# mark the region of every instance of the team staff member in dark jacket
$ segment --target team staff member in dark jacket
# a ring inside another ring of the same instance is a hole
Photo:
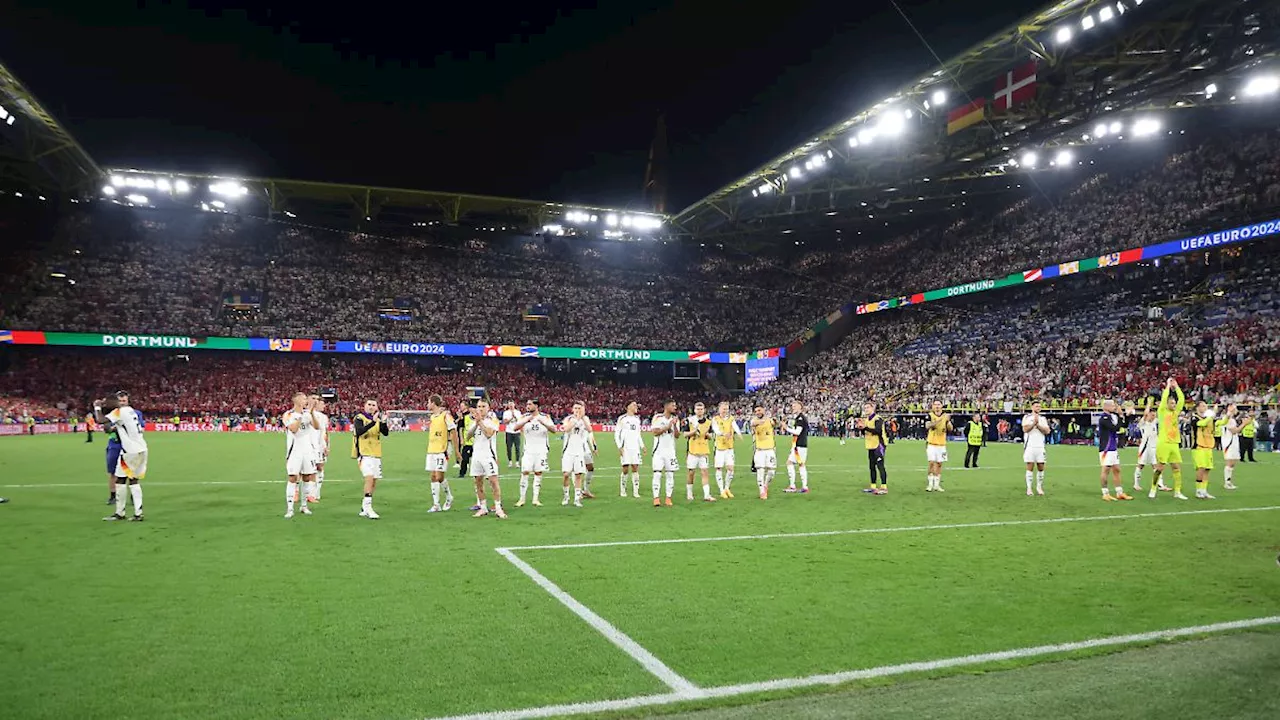
[[[373,509],[372,500],[377,480],[382,478],[382,437],[389,435],[389,427],[379,409],[377,401],[370,399],[364,403],[364,410],[353,418],[353,436],[352,457],[357,460],[359,469],[364,481],[364,495],[359,516],[377,520],[380,516]]]
[[[966,453],[964,463],[964,468],[979,468],[978,463],[980,450],[986,443],[986,426],[982,421],[981,415],[975,414],[966,427]]]
[[[466,477],[469,471],[470,461],[474,448],[473,444],[474,440],[473,433],[469,432],[475,421],[471,417],[471,409],[469,403],[463,402],[459,404],[458,415],[458,429],[461,445],[459,449],[459,469],[458,478]],[[477,501],[477,505],[473,507],[473,511],[478,509],[479,505]]]
[[[874,403],[864,403],[864,416],[858,420],[857,427],[863,434],[865,447],[867,451],[870,476],[870,485],[863,492],[879,495],[887,495],[887,474],[885,466],[886,436],[888,431],[885,421],[876,414],[876,407]],[[880,478],[877,484],[877,472]]]

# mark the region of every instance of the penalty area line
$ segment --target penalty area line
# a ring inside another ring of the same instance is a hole
[[[502,549],[514,551],[550,550],[653,545],[822,537],[849,535],[878,534],[982,528],[1022,526],[1155,518],[1280,510],[1280,506],[1252,507],[1140,513],[1121,515],[1079,516],[1039,519],[994,521],[945,524],[786,533],[705,537],[553,544],[508,547]]]
[[[533,718],[559,717],[661,706],[705,698],[726,698],[767,692],[800,689],[819,686],[833,686],[860,680],[877,679],[1016,660],[1021,660],[1094,649],[1172,640],[1203,635],[1280,625],[1280,616],[1264,617],[1055,644],[1028,647],[928,661],[889,665],[851,671],[707,688],[703,688],[693,695],[678,692],[601,701],[557,705],[430,718],[429,720],[523,720]]]

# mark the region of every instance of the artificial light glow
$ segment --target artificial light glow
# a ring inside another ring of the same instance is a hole
[[[287,217],[291,218],[295,218],[298,216],[294,213],[286,210],[284,213]]]
[[[191,189],[189,182],[183,179],[180,179],[174,182],[174,189],[180,194],[188,193]]]
[[[1085,15],[1081,23],[1083,30],[1087,31],[1093,29],[1095,22],[1092,15]]]
[[[171,185],[168,179],[160,178],[155,181],[155,188],[164,192],[169,192],[171,189]]]
[[[1109,6],[1103,6],[1099,12],[1099,20],[1102,22],[1108,22],[1114,18],[1114,10]]]
[[[1033,152],[1028,152],[1023,154],[1020,162],[1023,167],[1034,168],[1037,161],[1037,155]]]
[[[145,205],[149,203],[148,197],[137,194],[131,194],[124,198],[131,203],[137,205]]]
[[[67,276],[64,272],[54,272],[50,274],[50,277],[60,279],[65,279]]]
[[[810,162],[816,168],[821,167],[825,164],[826,160],[826,156],[823,154],[817,154],[811,157]]]
[[[773,185],[769,183],[763,183],[758,189],[759,194],[765,194],[773,192]]]
[[[801,177],[802,173],[799,167],[793,166],[788,172],[788,174],[791,178],[796,179]]]
[[[1096,138],[1101,138],[1105,137],[1108,133],[1108,126],[1104,123],[1100,123],[1095,126],[1093,134]]]
[[[1113,121],[1109,127],[1109,132],[1113,134],[1117,134],[1121,132],[1122,128],[1122,124],[1118,121]]]
[[[891,136],[895,136],[901,134],[905,127],[905,118],[904,114],[892,111],[881,114],[876,130],[878,134],[885,134]]]
[[[1072,161],[1073,157],[1071,152],[1066,150],[1062,150],[1055,156],[1055,164],[1060,167],[1062,166],[1069,165]]]
[[[225,209],[226,205],[225,201],[219,200],[213,200],[211,203],[212,206],[221,209]]]
[[[947,99],[947,92],[941,88],[932,92],[931,99],[933,104],[940,106],[946,103]]]
[[[1218,87],[1215,83],[1211,83],[1205,87],[1205,94],[1208,96],[1212,96],[1218,92]]]
[[[631,227],[632,223],[632,217],[628,215],[624,215],[621,220],[622,227]]]
[[[245,196],[248,192],[248,188],[235,182],[223,182],[213,184],[209,186],[209,190],[213,193],[230,197]]]
[[[874,128],[866,128],[859,131],[855,139],[863,145],[868,144],[873,141],[877,133]]]
[[[608,214],[605,218],[606,225],[610,227],[616,227],[619,222],[619,217],[615,214]]]
[[[1254,97],[1271,94],[1275,93],[1280,90],[1280,77],[1272,75],[1256,76],[1249,80],[1243,88],[1243,92],[1245,96]]]
[[[119,175],[112,175],[110,181],[112,185],[116,187],[120,187],[124,185],[125,181],[123,177]]]
[[[1062,44],[1068,43],[1072,37],[1072,32],[1070,28],[1066,26],[1059,28],[1055,35],[1055,39],[1057,43]]]
[[[1136,121],[1133,126],[1132,131],[1135,137],[1144,137],[1158,132],[1161,128],[1161,123],[1157,120],[1150,118],[1145,118]]]
[[[904,118],[910,120],[913,116],[913,111],[909,108],[904,111]]]
[[[116,193],[116,189],[111,185],[105,185],[102,190],[103,194],[107,196],[114,196]]]

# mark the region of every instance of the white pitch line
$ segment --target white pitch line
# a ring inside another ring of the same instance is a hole
[[[1280,506],[1254,507],[1142,513],[1123,515],[1081,516],[1023,520],[1014,520],[945,524],[786,533],[664,539],[555,544],[507,547],[502,549],[513,551],[548,550],[695,543],[855,535],[1016,526],[1137,519],[1166,517],[1280,510]]]
[[[560,717],[667,705],[703,698],[725,698],[773,691],[797,689],[825,685],[836,685],[864,679],[874,679],[1052,655],[1100,648],[1152,642],[1276,625],[1280,625],[1280,616],[1265,617],[1126,635],[1098,638],[1082,641],[1030,647],[928,661],[882,666],[859,670],[701,689],[699,695],[692,697],[679,693],[639,696],[614,700],[568,704],[440,717],[429,720],[523,720],[531,718]]]
[[[538,571],[506,549],[498,547],[497,552],[518,569],[620,649],[638,662],[648,671],[672,689],[677,697],[688,699],[699,697],[702,692],[693,683],[678,674],[647,650],[610,623],[567,593]]]

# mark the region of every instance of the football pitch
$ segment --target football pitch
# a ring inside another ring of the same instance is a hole
[[[450,478],[458,502],[449,513],[430,514],[421,433],[389,437],[376,504],[381,521],[358,518],[361,492],[346,438],[336,434],[322,502],[312,516],[283,520],[283,440],[278,434],[151,434],[144,523],[106,523],[104,445],[74,435],[0,439],[0,540],[0,707],[12,718],[523,718],[578,713],[610,717],[1027,717],[1277,717],[1280,700],[1280,455],[1265,454],[1236,468],[1237,491],[1223,491],[1220,455],[1208,501],[1157,498],[1105,504],[1099,498],[1097,453],[1086,447],[1050,447],[1045,498],[1025,496],[1020,445],[987,446],[978,471],[960,468],[964,448],[953,443],[942,494],[925,494],[924,445],[902,441],[888,448],[889,496],[866,496],[866,457],[859,442],[811,441],[809,495],[785,495],[786,470],[780,467],[768,501],[758,500],[746,442],[740,445],[733,501],[687,503],[679,473],[674,508],[651,507],[651,472],[641,472],[641,499],[619,497],[618,462],[611,435],[601,433],[594,499],[583,508],[561,507],[558,472],[544,484],[541,508],[514,508],[519,473],[502,468],[507,521],[470,518],[471,480]],[[1135,450],[1122,451],[1126,486],[1131,485]]]

